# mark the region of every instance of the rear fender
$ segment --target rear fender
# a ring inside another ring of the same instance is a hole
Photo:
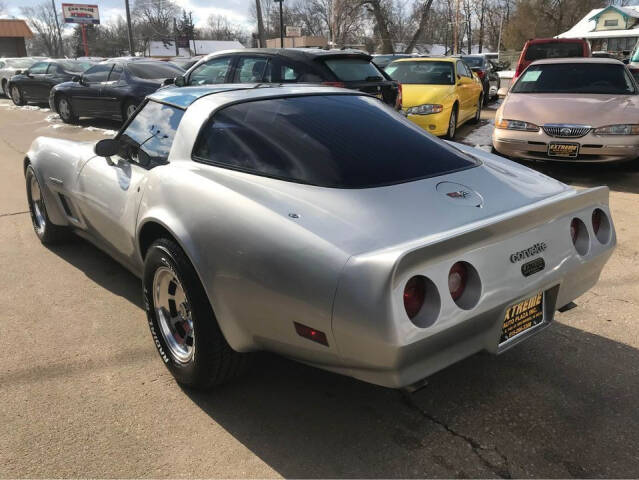
[[[216,304],[202,274],[202,266],[206,264],[205,259],[200,255],[190,234],[178,215],[162,207],[153,207],[147,211],[140,213],[136,235],[136,246],[141,265],[144,265],[143,253],[141,249],[141,233],[150,222],[162,226],[180,246],[187,256],[207,294],[210,303],[214,311]],[[251,335],[247,332],[236,322],[226,320],[232,316],[222,314],[216,314],[216,319],[226,340],[235,351],[250,351],[256,348]]]

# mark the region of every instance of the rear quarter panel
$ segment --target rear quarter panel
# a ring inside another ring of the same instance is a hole
[[[174,235],[191,260],[208,295],[221,328],[229,344],[238,351],[266,349],[304,361],[321,364],[338,364],[338,353],[331,329],[332,306],[339,275],[349,256],[302,227],[283,203],[279,208],[267,208],[258,201],[243,196],[227,179],[223,179],[224,169],[191,162],[179,162],[175,166],[152,170],[139,212],[139,230],[146,222],[154,221],[163,225]],[[329,347],[299,337],[295,331],[293,322],[298,322],[327,333]]]

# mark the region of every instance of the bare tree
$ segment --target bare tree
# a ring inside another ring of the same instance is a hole
[[[20,12],[26,19],[29,26],[34,33],[33,45],[35,50],[39,53],[43,53],[51,57],[64,56],[63,46],[58,35],[56,19],[56,12],[50,2],[46,2],[30,7],[20,7]]]
[[[394,48],[393,43],[389,29],[388,20],[389,17],[387,5],[383,5],[382,0],[363,0],[362,5],[366,6],[374,18],[376,23],[376,29],[381,41],[382,49],[382,54],[394,54]]]
[[[245,42],[249,36],[249,32],[244,29],[241,25],[233,23],[226,16],[211,14],[207,20],[207,26],[201,30],[200,35],[203,38],[211,40],[225,40],[223,41],[237,40],[241,42]]]
[[[136,36],[141,37],[143,44],[143,50],[147,49],[149,42],[153,39],[167,42],[173,39],[173,33],[174,19],[180,14],[180,8],[171,0],[136,0],[133,9],[133,15],[136,19],[135,24]]]
[[[431,7],[434,0],[424,0],[416,9],[416,15],[419,19],[419,22],[415,31],[411,39],[407,45],[404,53],[412,53],[417,43],[424,32],[429,19]]]

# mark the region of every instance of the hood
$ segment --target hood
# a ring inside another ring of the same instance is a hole
[[[402,84],[402,107],[406,108],[426,104],[440,104],[444,102],[447,97],[454,94],[455,85],[440,85],[406,84]]]
[[[356,189],[326,188],[288,182],[225,169],[199,169],[198,173],[209,178],[285,218],[293,212],[300,216],[297,222],[301,227],[350,255],[391,247],[407,242],[441,234],[461,226],[507,212],[564,192],[572,191],[569,187],[536,171],[472,148],[459,146],[464,150],[481,159],[482,163],[474,168],[437,177],[383,187]],[[456,195],[458,191],[468,192],[467,196]]]
[[[614,95],[588,94],[579,95],[575,94],[536,94],[532,93],[522,94],[512,93],[507,96],[502,108],[502,118],[526,121],[539,125],[556,123],[575,124],[586,124],[595,128],[613,124],[636,123],[639,116],[639,95]]]

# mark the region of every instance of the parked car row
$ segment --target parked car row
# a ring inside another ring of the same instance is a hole
[[[373,57],[363,52],[348,50],[294,49],[242,49],[222,52],[199,58],[186,72],[172,61],[160,61],[134,57],[125,57],[100,61],[43,59],[16,73],[7,82],[7,91],[17,106],[32,102],[48,102],[52,110],[58,113],[64,122],[73,123],[81,117],[111,118],[124,121],[129,118],[145,97],[163,86],[173,85],[177,87],[224,84],[321,84],[356,90],[375,96],[388,105],[403,112],[414,123],[435,135],[454,138],[457,127],[468,121],[479,121],[482,103],[495,90],[490,85],[493,71],[484,56],[452,57],[429,57],[397,56],[385,70],[375,65]]]
[[[129,118],[145,97],[160,88],[165,81],[183,73],[181,68],[166,62],[147,60],[116,59],[103,62],[92,67],[69,82],[60,84],[51,89],[47,99],[51,109],[59,113],[64,122],[73,123],[80,117],[88,117],[111,118],[124,121]]]

